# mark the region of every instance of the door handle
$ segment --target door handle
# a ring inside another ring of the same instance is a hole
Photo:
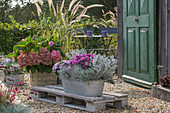
[[[134,22],[138,22],[138,20],[135,16],[134,21]]]

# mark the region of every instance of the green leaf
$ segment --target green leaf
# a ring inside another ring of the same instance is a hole
[[[50,66],[46,66],[45,68],[45,72],[51,73],[52,71],[52,67]]]
[[[32,73],[35,73],[36,69],[34,66],[30,66],[30,69]]]
[[[33,43],[30,41],[31,42],[26,42],[26,47],[30,47]]]
[[[6,56],[11,58],[13,57],[16,57],[16,54],[12,53],[10,53]]]
[[[20,41],[16,44],[19,45],[25,45],[27,43],[24,41]]]
[[[23,52],[26,48],[26,45],[15,45],[13,48],[13,50],[16,54],[17,50],[23,50]]]
[[[26,42],[32,41],[32,40],[31,36],[28,36],[26,40]]]
[[[54,37],[55,36],[51,36],[49,40],[49,41],[53,41],[52,40]]]
[[[44,43],[45,42],[41,42],[39,45],[39,49],[41,49],[43,47]]]

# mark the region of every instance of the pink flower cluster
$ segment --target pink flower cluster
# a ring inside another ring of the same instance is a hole
[[[61,55],[59,51],[57,50],[58,51],[53,50],[51,54],[51,58],[53,59],[55,63],[59,62],[61,58]]]
[[[53,46],[55,43],[52,41],[50,41],[49,44],[51,46]]]
[[[26,52],[22,53],[17,57],[18,61],[19,66],[20,64],[20,68],[21,68],[29,66],[38,65],[42,64],[45,65],[52,65],[53,60],[55,63],[59,62],[60,58],[61,60],[61,55],[59,51],[57,51],[53,50],[50,54],[50,51],[45,47],[46,48],[42,47],[38,52],[39,53],[33,52],[35,51],[30,52]]]
[[[35,52],[31,51],[33,52],[24,52],[20,54],[17,58],[18,60],[18,64],[20,65],[20,69],[21,68],[34,65],[40,65],[40,61],[41,63],[39,55]]]
[[[42,64],[47,65],[52,65],[52,61],[50,51],[46,49],[48,48],[43,48],[43,47],[39,50],[38,55],[40,58]]]
[[[72,65],[77,65],[77,64],[82,66],[86,68],[87,67],[89,67],[88,63],[89,65],[91,63],[93,58],[94,58],[93,54],[82,54],[84,55],[78,54],[80,55],[76,55],[73,59],[74,60],[70,60],[69,63]]]
[[[14,84],[13,84],[9,87],[11,88],[9,88],[4,87],[6,86],[0,85],[0,104],[4,104],[4,105],[8,104],[12,104],[12,103],[15,99],[16,97],[15,96],[19,93],[21,92],[18,90],[18,87],[14,87]],[[20,83],[22,82],[18,83],[20,85],[23,83]]]

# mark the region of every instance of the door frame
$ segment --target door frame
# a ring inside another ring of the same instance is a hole
[[[127,82],[130,82],[147,88],[151,88],[151,87],[153,84],[149,82],[148,82],[138,79],[124,75],[123,68],[123,47],[124,49],[123,44],[123,0],[117,0],[117,4],[118,20],[118,77],[121,78],[125,78]],[[157,0],[155,0],[154,9],[154,18],[155,18],[154,22],[154,26],[155,32],[154,33],[155,39],[156,39],[158,39],[158,28],[157,30],[158,25],[156,23],[158,18],[156,12],[156,10],[160,10],[156,8],[158,8],[158,4]],[[156,48],[154,53],[155,55],[155,76],[154,74],[155,82],[159,81],[158,80],[157,71],[156,72],[157,68],[157,52],[158,54],[157,49],[158,51],[157,47],[158,47],[157,41],[155,40],[155,48]]]

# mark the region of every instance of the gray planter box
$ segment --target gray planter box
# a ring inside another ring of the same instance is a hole
[[[5,80],[5,75],[3,71],[3,70],[0,69],[0,79],[3,83]]]
[[[24,77],[25,73],[21,73],[23,74],[14,75],[10,75],[6,76],[6,83],[12,85],[10,84],[15,84],[13,85],[18,86],[18,83],[21,82],[22,82],[23,85],[24,83]],[[10,81],[7,79],[8,77],[12,79],[14,79],[14,81]]]
[[[64,92],[69,93],[75,94],[83,96],[93,97],[97,97],[102,96],[102,93],[104,84],[104,80],[87,81],[81,81],[69,79],[63,79],[62,81],[64,89]]]

